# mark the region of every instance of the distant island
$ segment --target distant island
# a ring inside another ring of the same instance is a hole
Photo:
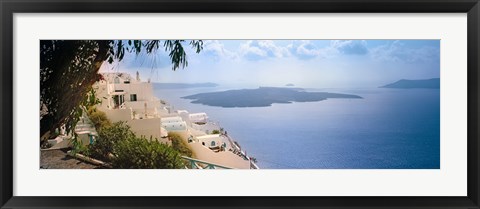
[[[289,83],[284,86],[291,87],[296,86],[294,84],[290,83]]]
[[[208,87],[217,87],[218,85],[219,84],[208,82],[206,83],[153,83],[153,86],[156,88],[169,89],[180,89],[189,88]]]
[[[410,80],[402,79],[396,82],[379,87],[381,88],[396,88],[405,89],[420,88],[435,89],[439,89],[440,87],[440,78],[431,78],[433,79],[414,80]]]
[[[232,90],[217,92],[213,92],[196,94],[183,97],[181,98],[194,100],[190,103],[197,103],[211,106],[226,107],[265,107],[270,106],[274,103],[310,102],[321,101],[330,98],[349,98],[358,99],[363,98],[356,95],[322,92],[307,92],[303,89],[299,88],[264,87],[263,87],[255,89],[248,89]]]

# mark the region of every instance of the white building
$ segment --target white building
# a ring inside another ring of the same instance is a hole
[[[154,117],[157,114],[165,113],[166,115],[165,107],[159,99],[154,96],[152,84],[148,82],[142,82],[139,78],[133,79],[129,74],[123,73],[105,73],[103,74],[104,79],[96,83],[98,98],[102,100],[101,106],[105,109],[125,109],[129,108],[132,109],[137,117],[142,118]]]
[[[224,158],[230,159],[236,167],[243,168],[250,168],[250,163],[232,152],[221,152],[230,150],[231,146],[229,140],[223,135],[216,134],[212,135],[207,135],[215,130],[220,130],[219,126],[214,123],[208,122],[208,117],[206,113],[190,113],[185,110],[180,110],[173,112],[174,109],[154,96],[152,83],[148,82],[142,82],[137,74],[136,79],[125,73],[107,73],[103,74],[104,79],[92,85],[96,91],[97,97],[102,102],[96,107],[101,111],[103,111],[112,122],[125,121],[137,136],[143,136],[147,138],[153,137],[160,141],[168,143],[167,137],[169,132],[181,132],[182,136],[190,136],[188,140],[193,151],[197,154],[199,159],[224,164]],[[86,132],[81,139],[83,143],[90,143],[95,139],[96,135],[92,132]]]
[[[172,117],[165,117],[161,118],[162,125],[163,124],[170,123],[183,122],[182,118],[178,116],[174,116]]]
[[[162,123],[162,125],[161,125],[167,132],[176,131],[185,131],[187,130],[187,126],[186,122],[182,121],[180,122]]]
[[[207,123],[208,119],[208,117],[206,113],[191,113],[193,114],[189,114],[189,121],[192,123],[199,124],[203,124]]]
[[[176,110],[175,112],[180,115],[184,114],[188,114],[189,112],[186,110]]]
[[[142,82],[138,75],[134,78],[128,74],[124,73],[102,73],[104,79],[94,84],[94,89],[96,90],[97,98],[101,100],[101,104],[97,105],[98,109],[106,113],[107,116],[112,122],[125,121],[138,136],[152,137],[159,139],[166,136],[166,129],[162,129],[161,122],[161,118],[170,115],[168,110],[170,109],[166,104],[154,96],[152,83],[148,82]]]
[[[161,127],[168,131],[186,131],[187,129],[187,123],[179,116],[174,116],[172,117],[165,117],[161,118]]]
[[[211,149],[217,149],[221,147],[226,148],[228,143],[228,139],[224,136],[219,134],[209,134],[211,135],[198,136],[195,138],[195,142],[201,143],[203,145]]]

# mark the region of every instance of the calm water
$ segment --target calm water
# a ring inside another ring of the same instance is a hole
[[[356,94],[364,99],[329,99],[325,101],[316,102],[285,104],[275,104],[270,107],[244,108],[230,108],[214,107],[198,104],[191,104],[190,100],[180,99],[180,97],[197,93],[224,90],[220,88],[197,88],[195,89],[155,89],[156,97],[169,101],[177,109],[185,109],[191,112],[206,112],[212,120],[218,122],[242,147],[251,156],[256,157],[261,168],[304,168],[308,169],[323,168],[329,169],[340,168],[352,169],[379,168],[404,168],[427,169],[440,168],[440,91],[436,89],[355,89],[312,89],[308,91],[321,91]]]

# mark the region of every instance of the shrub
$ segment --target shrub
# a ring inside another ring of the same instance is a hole
[[[120,141],[115,145],[114,158],[112,158],[112,165],[114,168],[129,169],[172,169],[185,168],[184,160],[181,158],[180,153],[168,145],[154,140],[150,141],[145,138],[130,137],[125,140]]]
[[[188,144],[183,140],[181,136],[175,133],[169,133],[168,136],[171,141],[173,149],[177,150],[180,154],[190,157],[194,156],[193,155],[193,153],[188,146]]]
[[[184,168],[184,161],[181,157],[182,154],[171,146],[161,143],[156,140],[148,140],[143,137],[139,138],[131,131],[129,126],[124,122],[118,122],[102,129],[99,133],[99,137],[93,144],[89,146],[89,150],[92,157],[108,162],[110,162],[113,168],[128,169],[156,169],[160,168],[165,169]]]
[[[71,150],[72,154],[75,154],[80,153],[86,155],[91,155],[89,147],[83,144],[81,140],[78,139],[78,136],[75,132],[74,135],[70,140],[71,146],[72,144],[72,148]]]
[[[113,154],[115,144],[126,139],[135,137],[134,133],[131,131],[129,126],[124,122],[117,122],[110,126],[105,127],[100,130],[98,139],[94,143],[89,146],[90,152],[92,157],[108,162],[110,154]]]
[[[97,131],[99,131],[103,128],[105,128],[111,126],[111,122],[110,121],[107,117],[105,113],[105,112],[98,110],[95,106],[91,106],[87,111],[87,113],[90,119],[94,125]]]
[[[215,134],[220,134],[220,130],[212,130],[212,132],[210,133]]]

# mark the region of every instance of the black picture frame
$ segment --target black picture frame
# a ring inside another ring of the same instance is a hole
[[[0,129],[1,134],[0,153],[0,202],[1,208],[164,208],[479,208],[479,127],[478,123],[479,109],[479,72],[480,49],[479,35],[480,5],[478,0],[368,0],[242,0],[101,0],[0,0],[1,18],[0,48],[1,78]],[[468,23],[468,153],[468,195],[464,197],[308,197],[121,197],[27,197],[13,196],[13,125],[13,110],[15,106],[13,102],[13,26],[13,14],[18,13],[87,13],[201,13],[205,12],[220,13],[333,13],[467,13]]]

